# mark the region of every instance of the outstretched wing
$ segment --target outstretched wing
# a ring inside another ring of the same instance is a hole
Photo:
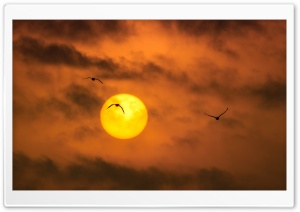
[[[217,117],[204,113],[205,115],[215,118]]]
[[[228,107],[223,113],[218,116],[219,117],[225,113],[228,109]]]
[[[124,108],[123,110],[122,106],[119,105],[119,106],[122,110],[125,115]]]
[[[96,78],[96,80],[97,80],[103,84],[103,82],[99,79]]]
[[[115,104],[111,104],[107,109],[114,105]]]

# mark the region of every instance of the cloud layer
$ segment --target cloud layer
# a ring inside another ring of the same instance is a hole
[[[201,20],[113,21],[45,20],[35,21],[15,20],[13,24],[13,129],[14,173],[13,179],[14,189],[58,189],[102,189],[125,190],[129,189],[146,190],[166,189],[209,190],[285,190],[286,184],[286,22],[278,20]],[[102,127],[100,121],[100,110],[107,99],[118,93],[129,93],[141,99],[147,107],[149,116],[147,125],[143,132],[135,138],[127,140],[118,140],[108,135]],[[218,115],[226,109],[230,108],[218,121],[203,114]],[[103,84],[85,78],[89,76],[101,79]]]
[[[110,163],[99,158],[92,159],[81,158],[78,162],[70,164],[66,167],[61,167],[52,160],[46,157],[39,159],[33,160],[22,154],[14,154],[13,165],[14,181],[13,190],[55,190],[59,189],[66,190],[191,190],[230,190],[243,189],[243,187],[238,185],[231,174],[216,168],[208,169],[200,169],[194,174],[179,175],[172,173],[164,172],[153,167],[147,169],[139,170],[116,164]]]

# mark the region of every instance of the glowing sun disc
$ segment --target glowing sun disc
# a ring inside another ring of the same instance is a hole
[[[107,133],[113,137],[121,139],[127,139],[135,137],[141,133],[144,129],[147,123],[148,115],[147,110],[143,102],[138,98],[132,95],[128,94],[118,94],[109,98],[104,104],[100,112],[100,119],[102,126]],[[119,104],[122,107],[117,106],[111,104]],[[121,107],[124,109],[124,114],[121,108]],[[108,106],[112,105],[111,107]]]

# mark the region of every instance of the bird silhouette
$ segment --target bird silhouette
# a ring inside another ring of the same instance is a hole
[[[107,109],[114,105],[117,107],[120,107],[122,110],[124,114],[125,114],[124,110],[120,104],[111,104]]]
[[[103,83],[100,79],[92,77],[89,77],[85,78],[82,79],[91,79],[93,81],[97,80],[103,84]]]
[[[229,109],[227,108],[223,113],[218,116],[214,116],[204,113],[205,115],[215,118],[217,120],[219,120],[220,116],[221,116]]]

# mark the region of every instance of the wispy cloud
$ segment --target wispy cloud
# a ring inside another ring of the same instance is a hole
[[[126,24],[126,21],[118,20],[65,20],[14,20],[13,25],[15,34],[22,34],[30,30],[32,35],[42,35],[43,38],[54,39],[62,39],[69,42],[79,42],[91,45],[103,41],[103,39],[112,39],[119,42],[124,41],[127,36],[134,34],[134,30],[131,26]]]
[[[201,36],[206,35],[215,37],[227,35],[232,35],[239,36],[244,35],[250,31],[252,31],[260,33],[264,31],[264,28],[260,21],[250,20],[176,20],[178,21],[163,22],[165,21],[160,22],[165,26],[168,26],[181,32],[193,36]]]
[[[77,50],[73,46],[64,44],[53,43],[47,44],[40,40],[35,39],[27,37],[22,37],[22,38],[14,42],[14,49],[17,53],[21,53],[23,59],[28,62],[36,62],[53,65],[66,65],[74,67],[82,68],[93,67],[98,69],[103,70],[113,71],[117,66],[117,64],[113,62],[113,60],[109,58],[101,59],[103,58],[91,57],[86,55]]]
[[[65,93],[66,99],[68,99],[69,100],[71,105],[75,105],[79,109],[81,113],[90,113],[94,114],[94,112],[99,110],[99,106],[103,104],[104,100],[96,95],[96,94],[92,92],[86,88],[78,85],[72,85],[67,88],[66,89]]]
[[[100,158],[90,159],[86,158],[82,158],[77,162],[72,163],[63,168],[54,161],[46,157],[34,160],[23,154],[18,153],[14,153],[13,164],[13,189],[16,190],[102,190],[178,190],[186,189],[207,190],[236,190],[245,189],[245,187],[237,184],[234,177],[229,173],[218,168],[206,169],[200,169],[192,174],[179,174],[163,171],[153,167],[146,169],[136,169],[108,162]]]

